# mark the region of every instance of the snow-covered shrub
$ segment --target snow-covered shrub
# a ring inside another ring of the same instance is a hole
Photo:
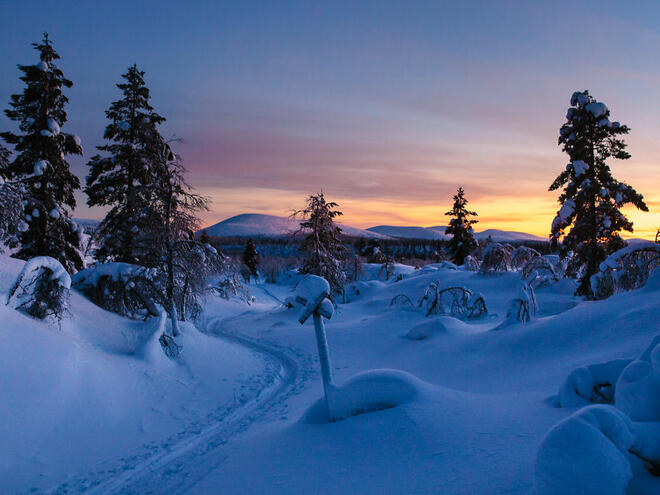
[[[479,317],[487,314],[487,309],[484,298],[479,294],[474,294],[469,289],[462,287],[450,287],[441,289],[439,283],[434,282],[428,285],[423,295],[418,302],[418,306],[424,310],[426,317],[435,314],[441,314],[470,319]]]
[[[414,308],[414,304],[409,297],[403,294],[398,294],[391,299],[390,305],[391,307],[400,308]]]
[[[91,268],[84,269],[73,275],[72,280],[73,288],[80,292],[97,305],[109,311],[133,318],[146,318],[159,315],[161,310],[155,302],[159,299],[155,293],[157,287],[155,270],[127,263],[113,262],[112,263],[98,264]]]
[[[534,259],[541,256],[539,252],[532,248],[525,246],[520,246],[512,252],[511,259],[511,268],[514,270],[521,270]]]
[[[630,359],[617,359],[611,361],[580,367],[572,371],[560,388],[558,395],[558,402],[561,407],[583,406],[592,403],[614,403],[615,395],[615,385],[622,371],[631,361]]]
[[[71,278],[62,265],[56,259],[45,256],[39,256],[27,261],[12,287],[7,298],[7,304],[37,318],[42,319],[53,317],[59,320],[67,314],[70,294]]]
[[[232,271],[220,279],[212,288],[212,292],[224,299],[228,300],[232,297],[237,297],[243,300],[249,304],[252,300],[250,293],[249,288],[242,284],[240,280],[239,273],[236,271]]]
[[[509,245],[503,245],[499,243],[489,243],[484,250],[482,262],[480,269],[480,273],[484,274],[496,272],[504,272],[510,270],[513,250],[513,247]]]
[[[660,422],[660,335],[654,339],[652,343],[639,359],[632,362],[621,373],[616,384],[615,395],[616,406],[627,414],[635,421],[649,421]]]
[[[634,443],[633,425],[626,415],[612,406],[594,405],[579,410],[552,428],[542,441],[535,462],[535,495],[578,494],[623,495],[632,476],[628,451]]]
[[[642,287],[646,282],[651,272],[660,266],[660,244],[648,241],[637,240],[626,247],[615,252],[600,264],[599,271],[591,277],[591,285],[596,299],[604,299],[617,292],[633,290]]]
[[[413,327],[406,333],[405,338],[412,340],[425,340],[436,335],[446,333],[447,331],[445,323],[438,319],[434,319],[430,320],[427,320]]]
[[[535,319],[538,307],[533,287],[523,283],[520,286],[518,294],[511,302],[508,309],[506,319],[497,329],[499,329],[512,324],[529,322]]]
[[[534,256],[523,268],[521,274],[524,281],[529,285],[535,288],[547,286],[559,280],[554,266],[546,257],[540,256]]]
[[[463,266],[465,270],[470,271],[476,272],[480,270],[481,263],[477,258],[471,255],[469,255],[465,258]]]

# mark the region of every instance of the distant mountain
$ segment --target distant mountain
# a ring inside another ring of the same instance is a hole
[[[382,225],[366,229],[369,231],[386,235],[391,237],[417,239],[447,240],[449,237],[445,233],[446,226],[421,227],[417,226],[394,226]],[[511,231],[506,231],[495,229],[488,229],[481,232],[475,232],[475,238],[479,240],[484,240],[491,236],[492,240],[498,242],[535,241],[547,241],[547,239],[534,235],[521,232]]]
[[[373,227],[367,229],[367,231],[391,237],[416,239],[439,240],[445,240],[448,238],[444,233],[444,226],[442,232],[433,228],[428,228],[416,226],[397,226],[381,225]]]
[[[514,231],[506,231],[495,229],[488,229],[483,231],[475,233],[475,238],[479,240],[485,240],[490,236],[493,241],[498,242],[525,241],[546,242],[550,239],[531,234]]]
[[[258,214],[241,214],[222,221],[204,229],[210,236],[227,237],[277,237],[289,235],[296,231],[299,227],[300,221],[287,217],[281,217],[272,215]],[[344,234],[356,237],[383,238],[387,237],[376,233],[342,224],[338,224]]]

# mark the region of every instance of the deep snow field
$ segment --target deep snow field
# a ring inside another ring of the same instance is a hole
[[[53,493],[392,494],[440,493],[445,494],[534,493],[535,458],[545,435],[557,424],[585,405],[559,407],[558,392],[573,370],[591,364],[639,357],[660,332],[660,269],[642,289],[590,303],[572,296],[576,286],[566,279],[536,292],[540,313],[535,321],[498,328],[519,288],[520,274],[513,272],[486,276],[452,268],[446,264],[419,269],[397,265],[402,281],[379,279],[379,266],[366,265],[364,278],[347,291],[350,303],[339,305],[326,327],[337,392],[335,406],[348,417],[328,423],[324,410],[313,323],[298,324],[296,311],[281,304],[292,293],[295,276],[284,285],[252,284],[253,304],[210,297],[201,321],[183,326],[182,355],[174,361],[165,357],[157,341],[161,321],[134,322],[102,310],[73,292],[70,317],[59,327],[37,321],[0,304],[0,493]],[[464,286],[484,296],[490,314],[477,320],[463,321],[447,316],[426,316],[420,309],[389,305],[393,297],[403,293],[416,303],[429,283],[439,281],[443,287]],[[627,493],[660,494],[660,478],[650,476],[637,458],[630,456],[633,474]],[[0,260],[0,297],[2,302],[23,263],[3,256]],[[575,448],[569,443],[564,450],[548,450],[571,471]],[[380,402],[378,410],[354,416],[352,406]],[[571,476],[599,476],[589,465]]]

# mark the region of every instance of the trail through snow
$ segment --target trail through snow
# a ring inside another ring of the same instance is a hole
[[[122,460],[119,466],[94,473],[75,482],[68,481],[48,493],[57,494],[79,493],[96,494],[124,494],[135,493],[146,494],[183,493],[215,468],[226,457],[221,450],[233,437],[245,431],[250,425],[285,401],[287,397],[301,389],[310,371],[308,365],[300,360],[291,349],[287,350],[227,331],[226,324],[240,320],[243,316],[227,318],[212,318],[207,325],[207,332],[222,340],[245,347],[261,356],[266,363],[268,372],[258,377],[251,385],[255,395],[245,401],[235,402],[213,415],[213,422],[202,428],[193,428],[164,443],[154,452],[153,446],[148,447],[151,455],[147,452]]]

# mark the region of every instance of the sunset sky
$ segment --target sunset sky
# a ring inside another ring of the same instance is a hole
[[[47,30],[62,58],[60,65],[75,86],[68,91],[70,120],[63,130],[82,136],[85,156],[71,160],[74,171],[83,179],[87,173],[85,163],[102,141],[105,108],[120,95],[114,85],[129,65],[135,63],[145,72],[155,109],[168,119],[162,134],[184,139],[178,148],[189,171],[189,182],[212,200],[211,211],[204,216],[205,226],[239,213],[253,212],[283,215],[302,205],[305,196],[321,189],[344,210],[344,222],[361,228],[381,224],[430,226],[444,223],[454,190],[461,184],[482,220],[477,229],[496,228],[546,235],[557,208],[556,193],[547,192],[548,186],[569,161],[556,144],[572,91],[587,89],[610,107],[613,119],[630,125],[628,162],[611,162],[615,177],[628,182],[644,194],[651,213],[630,213],[639,234],[648,237],[660,226],[660,2],[467,2],[360,2],[356,1],[302,2],[125,1],[112,2],[3,0],[0,4],[0,103],[5,109],[11,94],[22,90],[16,63],[36,63],[36,52],[29,46]],[[88,210],[80,193],[77,217],[100,217],[103,211]],[[13,125],[2,115],[0,129]]]

